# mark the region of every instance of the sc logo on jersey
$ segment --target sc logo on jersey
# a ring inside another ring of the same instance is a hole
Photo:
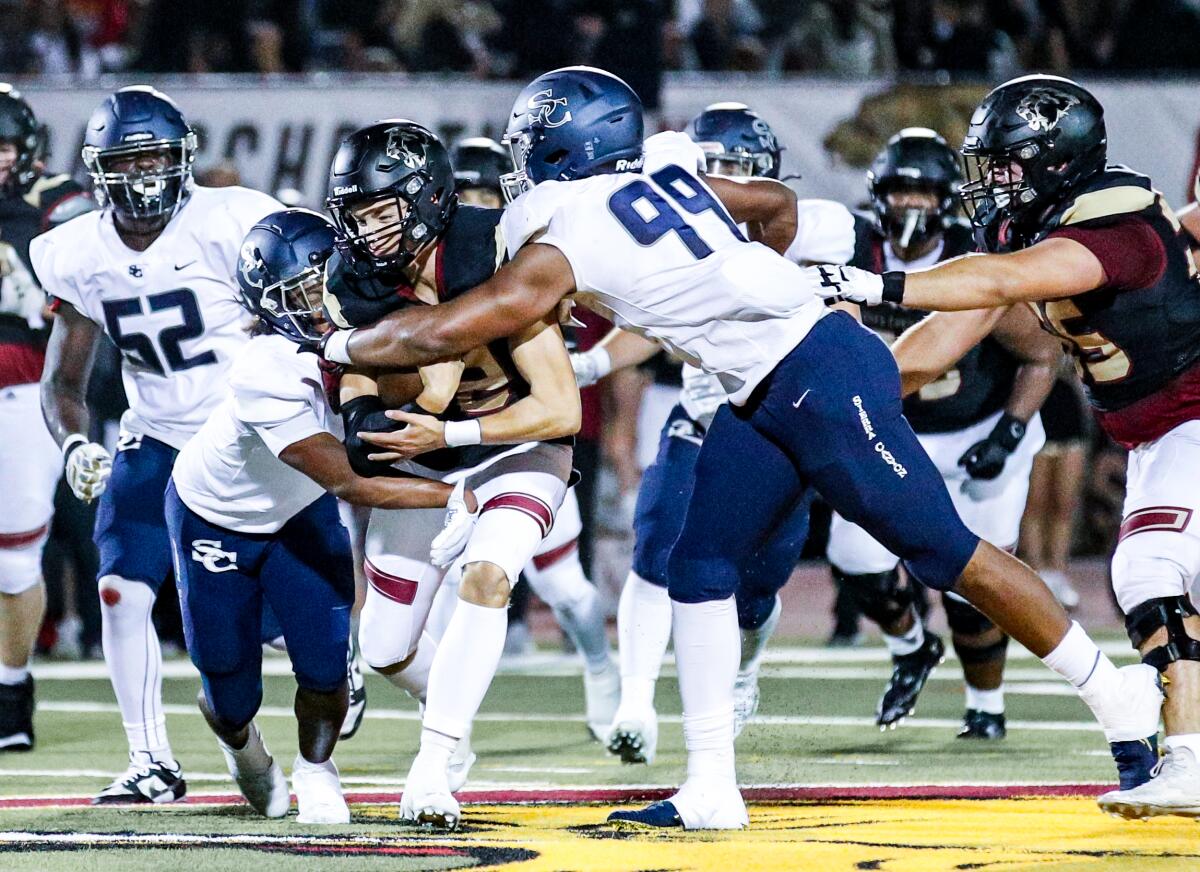
[[[556,128],[572,121],[572,113],[567,109],[568,103],[567,98],[554,98],[552,90],[548,89],[537,93],[528,99],[527,108],[531,122],[535,123],[539,122],[548,128]],[[562,115],[557,121],[553,118],[560,108],[564,111]]]
[[[218,540],[197,539],[192,541],[192,559],[202,564],[209,573],[216,573],[237,570],[237,552],[225,551],[222,547],[222,543]]]

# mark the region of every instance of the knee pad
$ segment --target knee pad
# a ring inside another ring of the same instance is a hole
[[[1198,612],[1186,595],[1152,599],[1142,603],[1130,611],[1126,617],[1126,631],[1135,647],[1139,647],[1160,629],[1165,628],[1167,635],[1166,643],[1145,653],[1142,658],[1143,662],[1163,672],[1174,662],[1179,660],[1200,661],[1200,641],[1190,636],[1182,620],[1188,616],[1196,616]]]
[[[1001,632],[1001,638],[996,642],[980,645],[965,645],[955,638],[953,642],[955,652],[962,664],[979,664],[992,662],[1004,657],[1008,646],[1009,637]]]
[[[960,597],[944,591],[942,599],[949,626],[954,634],[967,635],[979,635],[995,627],[994,623],[978,610]]]
[[[902,617],[914,604],[912,584],[903,582],[897,568],[885,572],[865,574],[847,574],[831,566],[833,577],[838,586],[847,591],[864,615],[880,625],[890,624]]]
[[[42,553],[47,536],[47,531],[44,527],[26,536],[16,537],[0,536],[0,540],[11,540],[14,544],[0,544],[0,594],[18,595],[35,586],[42,581],[41,563]]]

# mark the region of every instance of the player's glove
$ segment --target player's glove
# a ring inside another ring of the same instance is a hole
[[[611,357],[603,347],[595,347],[586,352],[572,353],[570,359],[579,389],[593,385],[610,373],[612,366]]]
[[[1010,454],[1015,450],[1024,436],[1027,428],[1026,423],[1005,412],[988,436],[969,448],[960,458],[958,462],[972,479],[983,480],[993,480],[1000,475]]]
[[[905,273],[901,272],[888,272],[880,275],[853,267],[836,265],[820,265],[804,269],[811,282],[814,293],[825,299],[827,303],[848,302],[866,306],[875,306],[884,302],[901,303],[903,299]]]
[[[465,481],[461,480],[456,484],[448,501],[443,530],[433,539],[430,549],[430,560],[436,567],[447,567],[456,559],[466,546],[480,511],[479,506],[473,511],[468,508],[465,493]]]
[[[112,471],[112,457],[104,446],[89,441],[81,434],[72,434],[63,444],[66,477],[71,490],[78,499],[90,503],[105,491]]]

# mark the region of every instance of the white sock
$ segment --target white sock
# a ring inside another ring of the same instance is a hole
[[[101,579],[102,647],[132,756],[135,762],[157,761],[171,766],[175,765],[166,732],[161,690],[162,662],[160,643],[150,616],[156,596],[148,585],[114,576],[106,576]]]
[[[426,703],[431,668],[437,651],[437,644],[428,632],[423,632],[419,638],[417,648],[407,666],[401,671],[384,676],[388,681],[420,703]]]
[[[1167,749],[1184,748],[1190,750],[1195,758],[1200,762],[1200,733],[1191,733],[1166,736],[1164,740],[1164,745]]]
[[[741,628],[741,654],[738,673],[744,675],[757,672],[768,643],[776,628],[781,615],[782,607],[781,598],[776,594],[775,604],[768,618],[760,627],[753,629]]]
[[[460,599],[433,658],[429,676],[429,686],[423,723],[428,728],[456,740],[466,735],[496,672],[502,653],[507,630],[507,609],[485,607]]]
[[[461,565],[456,563],[447,572],[435,595],[423,629],[436,641],[440,640],[453,615],[458,598],[459,583],[461,579]]]
[[[692,604],[672,601],[675,653],[683,712],[685,743],[688,754],[688,777],[715,777],[736,780],[733,737],[733,690],[739,656],[740,638],[734,597],[723,600]]]
[[[672,606],[666,587],[657,587],[631,571],[621,591],[618,609],[618,642],[621,679],[622,707],[630,706],[639,709],[653,708],[655,686],[671,635],[672,619]]]
[[[239,771],[252,772],[262,772],[269,768],[273,760],[264,743],[260,732],[255,723],[251,722],[249,726],[249,737],[244,747],[236,749],[228,745],[218,737],[218,741],[233,757],[238,766]]]
[[[1120,680],[1117,668],[1099,649],[1079,624],[1073,621],[1067,633],[1055,649],[1041,659],[1045,665],[1063,677],[1085,696],[1104,688],[1106,684]]]
[[[444,768],[449,762],[451,756],[458,745],[459,740],[434,730],[423,728],[420,739],[420,753],[423,757]]]
[[[924,631],[920,617],[914,615],[914,625],[909,631],[900,636],[893,636],[886,633],[882,634],[885,643],[891,655],[895,657],[911,654],[919,649],[924,644]]]
[[[15,685],[22,684],[30,674],[29,669],[27,664],[19,667],[11,667],[0,663],[0,684],[7,685]]]
[[[966,694],[966,708],[980,711],[991,714],[1003,714],[1005,710],[1003,686],[989,690],[976,688],[967,683],[965,690]]]
[[[596,587],[586,578],[577,551],[575,550],[541,570],[532,565],[525,568],[525,574],[534,592],[553,610],[560,626],[583,656],[588,670],[596,674],[608,668],[611,657],[604,617]]]

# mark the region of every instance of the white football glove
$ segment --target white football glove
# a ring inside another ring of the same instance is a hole
[[[469,511],[464,499],[465,481],[461,479],[455,486],[447,504],[443,530],[432,541],[430,549],[430,560],[436,567],[447,567],[461,554],[468,542],[479,513],[479,508],[474,512]]]
[[[848,302],[866,306],[877,306],[883,301],[883,279],[880,275],[854,267],[837,265],[820,265],[803,269],[815,294],[830,303]]]
[[[718,378],[688,365],[683,365],[682,377],[681,403],[688,415],[706,429],[710,426],[717,411],[728,399],[728,395],[722,386]]]
[[[77,498],[89,503],[103,494],[112,471],[112,457],[104,446],[97,443],[88,442],[80,435],[70,436],[64,445],[66,478],[71,489]]]
[[[570,359],[579,389],[593,385],[611,372],[612,363],[611,358],[606,350],[598,346],[586,352],[572,353]]]

